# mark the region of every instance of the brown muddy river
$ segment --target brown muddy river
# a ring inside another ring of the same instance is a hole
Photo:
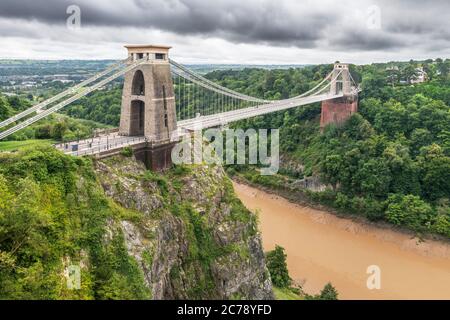
[[[277,243],[286,249],[288,266],[291,277],[299,283],[303,284],[304,291],[311,294],[316,293],[329,281],[338,289],[340,299],[450,299],[450,245],[436,241],[419,242],[418,239],[402,233],[337,217],[329,213],[292,203],[281,197],[267,193],[245,185],[234,183],[235,191],[246,207],[253,211],[258,211],[264,249],[271,250]],[[366,269],[373,264],[380,268],[380,289],[369,290],[366,283],[369,276]]]

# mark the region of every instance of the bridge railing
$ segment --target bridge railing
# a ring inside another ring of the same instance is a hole
[[[88,148],[83,149],[74,151],[64,151],[64,153],[69,155],[76,156],[81,156],[101,154],[101,153],[111,151],[117,150],[125,147],[134,145],[148,141],[145,137],[134,137],[126,140],[114,141],[110,141],[106,144],[98,144],[98,145],[94,143],[90,145],[88,143]]]

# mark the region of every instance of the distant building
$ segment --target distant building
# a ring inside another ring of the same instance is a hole
[[[420,67],[416,68],[416,74],[415,78],[411,79],[410,82],[412,84],[418,83],[422,83],[428,80],[428,76],[426,72],[423,69],[423,67]]]
[[[53,79],[58,80],[67,80],[69,76],[68,74],[54,74],[53,77]]]
[[[388,79],[389,79],[396,76],[394,75],[397,74],[399,84],[413,84],[426,82],[428,80],[428,76],[426,72],[424,71],[423,67],[419,67],[415,68],[415,75],[412,79],[407,79],[405,75],[403,73],[398,66],[392,65],[385,68],[386,72],[388,73],[387,78]]]
[[[61,79],[53,79],[52,82],[60,82],[64,84],[69,83],[75,82],[73,80]]]
[[[386,71],[399,71],[399,70],[398,66],[390,66],[386,68]]]

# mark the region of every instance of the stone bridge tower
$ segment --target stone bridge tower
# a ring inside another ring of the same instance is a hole
[[[174,144],[171,140],[171,135],[177,128],[175,98],[168,55],[170,47],[150,45],[127,45],[130,63],[144,58],[145,62],[126,74],[123,89],[119,134],[127,136],[145,136],[147,141],[144,148],[135,149],[135,156],[146,163],[147,167],[153,170],[163,170],[171,165],[171,151]]]
[[[335,95],[343,92],[343,97],[323,101],[322,105],[320,126],[322,130],[327,125],[331,123],[339,125],[346,121],[350,116],[358,110],[358,98],[356,90],[352,86],[351,77],[348,64],[336,63],[332,72],[332,80],[334,80],[330,86],[330,95]]]

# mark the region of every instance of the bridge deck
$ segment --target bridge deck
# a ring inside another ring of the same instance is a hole
[[[179,137],[186,133],[186,131],[199,130],[226,125],[226,124],[245,119],[291,108],[316,102],[338,98],[344,95],[341,93],[336,95],[332,95],[326,94],[306,97],[267,104],[263,104],[258,106],[225,112],[207,116],[202,116],[191,119],[178,121]],[[146,141],[145,136],[121,136],[116,133],[106,135],[102,135],[99,137],[84,140],[69,142],[65,144],[57,144],[56,148],[67,154],[76,156],[91,155],[96,155],[122,149],[127,146],[132,146]]]
[[[120,136],[116,133],[108,134],[102,135],[98,137],[82,140],[59,144],[55,145],[56,148],[66,154],[75,156],[94,155],[99,154],[105,152],[121,149],[125,147],[145,142],[146,140],[144,136]]]
[[[189,130],[196,130],[219,126],[245,119],[291,108],[317,102],[343,97],[342,93],[334,95],[326,94],[299,98],[290,100],[284,100],[277,102],[268,104],[264,104],[252,107],[220,113],[215,114],[213,115],[203,116],[191,119],[178,121],[178,127]]]

